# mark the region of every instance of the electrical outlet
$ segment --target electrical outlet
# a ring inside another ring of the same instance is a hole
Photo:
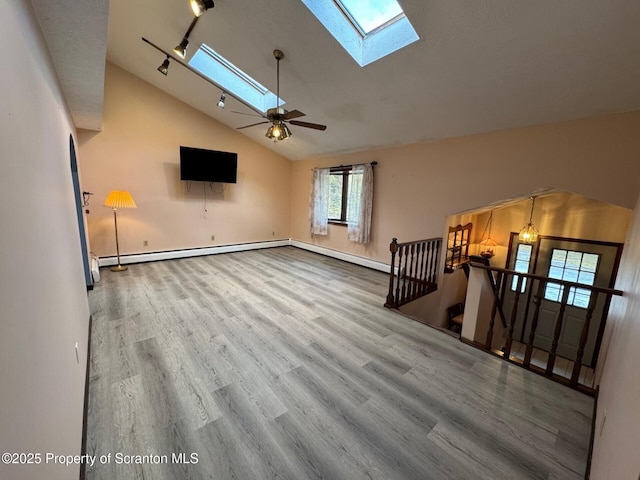
[[[144,240],[143,242],[143,246],[147,247],[149,243],[148,244],[148,240]]]
[[[214,241],[215,239],[215,235],[211,235],[211,241]]]

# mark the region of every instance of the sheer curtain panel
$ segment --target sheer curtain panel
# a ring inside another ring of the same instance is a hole
[[[327,235],[328,231],[328,215],[329,193],[329,182],[330,168],[316,168],[313,170],[309,217],[310,221],[310,233],[313,235]]]
[[[371,221],[373,197],[373,166],[370,164],[354,165],[350,176],[349,195],[347,209],[347,232],[349,240],[359,243],[365,244],[370,242]]]

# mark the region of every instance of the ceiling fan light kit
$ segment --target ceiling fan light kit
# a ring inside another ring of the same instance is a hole
[[[279,63],[285,57],[281,50],[276,49],[272,52],[277,62],[277,77],[276,100],[276,106],[267,110],[266,115],[262,116],[267,120],[265,121],[239,127],[236,129],[242,129],[258,125],[271,123],[264,136],[276,142],[289,138],[292,134],[286,123],[303,127],[324,131],[327,127],[323,125],[295,120],[294,119],[306,115],[298,110],[288,111],[280,107],[279,84]]]

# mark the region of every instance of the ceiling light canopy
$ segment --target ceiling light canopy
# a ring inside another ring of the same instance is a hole
[[[213,0],[190,0],[190,5],[193,12],[196,17],[200,17],[205,11],[214,7],[214,3]]]
[[[223,91],[217,104],[217,106],[222,109],[226,108],[225,107],[226,94]]]

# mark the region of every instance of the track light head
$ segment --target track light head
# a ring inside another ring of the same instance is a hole
[[[217,106],[222,109],[226,108],[225,107],[226,94],[223,91],[217,104]]]
[[[205,11],[214,7],[214,3],[213,0],[190,0],[190,5],[193,12],[196,17],[201,16]]]
[[[167,57],[163,62],[157,69],[159,72],[166,76],[167,76],[168,72],[168,69],[170,65],[170,61],[168,55]]]
[[[178,45],[174,48],[174,52],[180,57],[184,59],[186,56],[186,50],[188,46],[189,42],[187,38],[188,37],[184,37],[180,44]]]

